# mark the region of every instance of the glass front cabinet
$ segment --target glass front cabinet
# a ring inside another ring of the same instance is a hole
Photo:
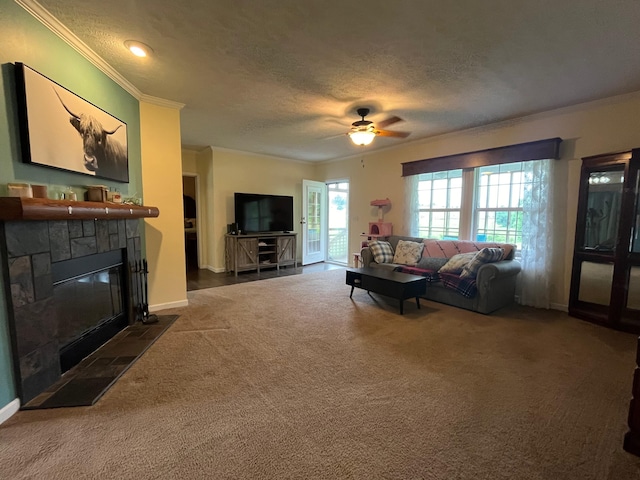
[[[640,148],[631,151],[583,158],[581,172],[569,307],[570,315],[623,330],[640,333],[640,209],[639,182]]]

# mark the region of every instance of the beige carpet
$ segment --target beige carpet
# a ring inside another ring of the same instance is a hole
[[[408,301],[401,317],[395,303],[357,289],[351,301],[342,270],[337,270],[190,292],[190,307],[164,311],[182,316],[93,407],[20,412],[0,427],[0,479],[112,479],[288,479],[640,479],[640,459],[622,451],[635,357],[636,336],[602,328],[558,313],[515,307],[485,316],[426,301],[421,311]]]

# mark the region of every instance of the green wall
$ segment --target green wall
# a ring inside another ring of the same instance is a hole
[[[125,195],[142,196],[139,107],[139,102],[48,29],[12,0],[0,0],[0,60],[2,91],[0,98],[0,195],[6,195],[6,184],[13,181],[49,185],[51,189],[64,186],[83,186],[97,183],[93,177],[80,174],[63,172],[35,165],[22,163],[17,121],[17,111],[15,95],[14,62],[22,62],[127,123],[130,183],[126,184],[99,179],[99,183],[117,189]],[[16,398],[7,321],[6,279],[0,275],[0,409]]]

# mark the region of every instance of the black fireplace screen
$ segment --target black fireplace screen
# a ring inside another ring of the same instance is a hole
[[[126,326],[128,322],[126,311],[126,294],[124,280],[123,251],[117,250],[68,260],[52,264],[53,294],[58,326],[57,340],[59,345],[61,372],[67,371],[106,342]]]
[[[122,314],[124,310],[122,298],[121,271],[122,266],[118,266],[65,281],[54,286],[54,296],[58,318],[58,340],[63,348],[92,330]]]

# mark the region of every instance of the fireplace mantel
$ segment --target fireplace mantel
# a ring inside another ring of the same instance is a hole
[[[12,197],[0,197],[0,221],[41,220],[66,220],[101,219],[133,219],[160,216],[158,207],[110,203],[63,200],[56,200],[40,198]]]

